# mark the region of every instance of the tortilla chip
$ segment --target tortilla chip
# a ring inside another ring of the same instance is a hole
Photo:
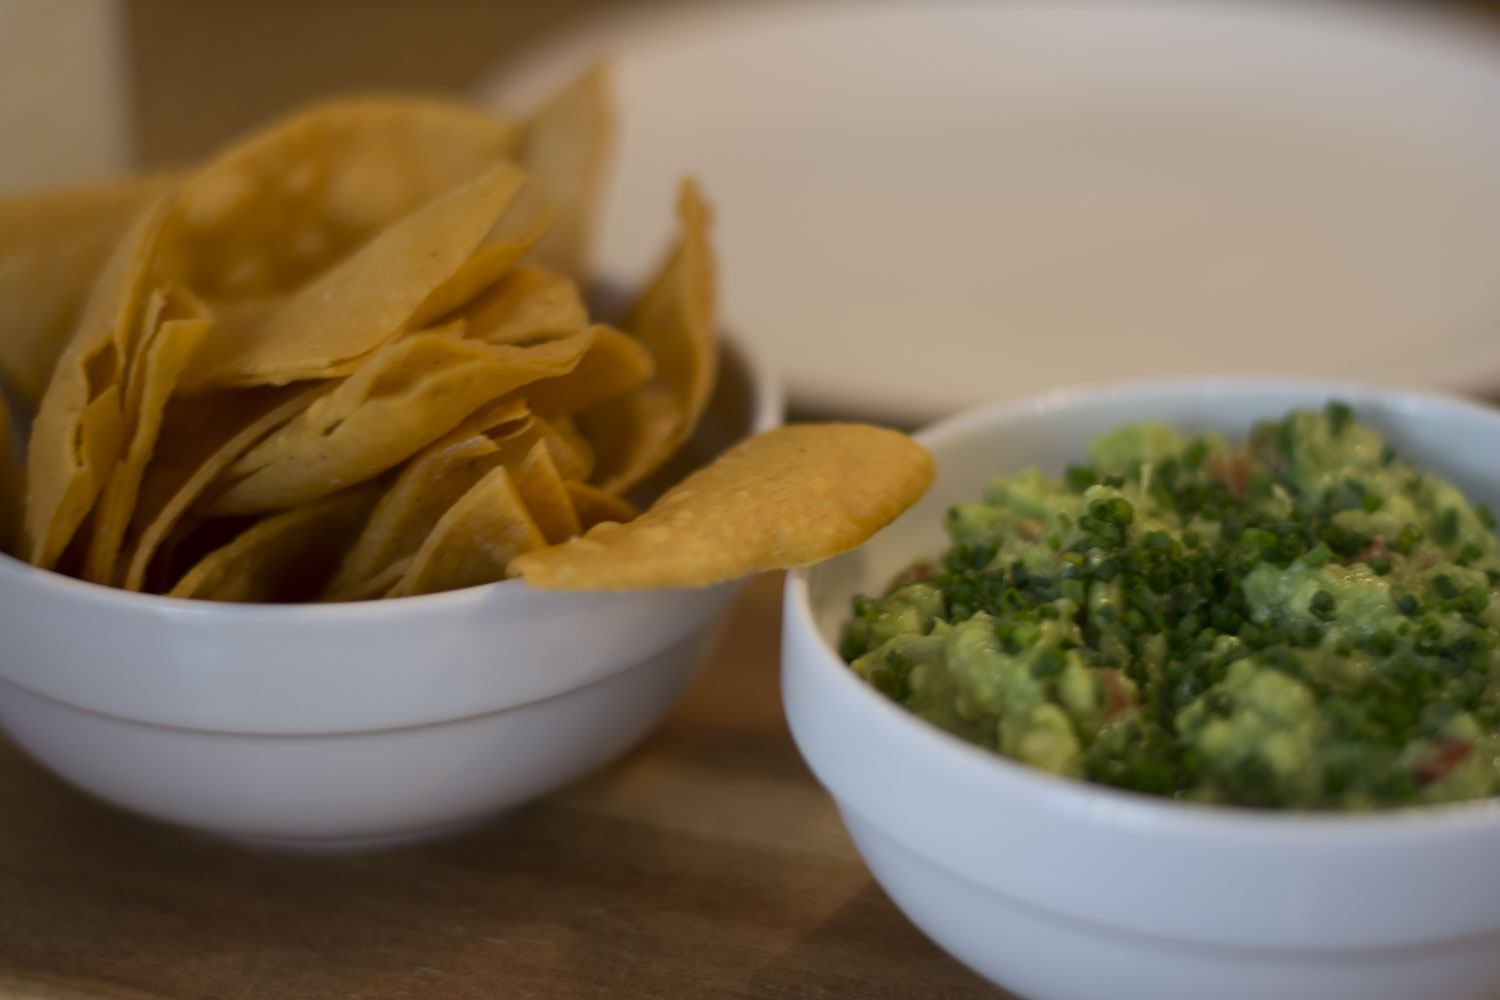
[[[448,432],[486,402],[540,379],[565,374],[575,368],[595,339],[591,332],[530,347],[495,346],[428,333],[415,334],[380,349],[353,375],[234,464],[225,475],[226,488],[207,505],[207,512],[217,515],[256,513],[306,503],[339,488],[378,476]]]
[[[518,555],[547,544],[538,526],[529,515],[507,469],[500,465],[485,476],[449,509],[428,536],[400,581],[387,594],[392,597],[431,593],[504,580],[507,565]]]
[[[610,99],[611,75],[607,67],[600,65],[589,70],[542,106],[523,126],[516,158],[535,182],[522,201],[535,204],[538,212],[549,206],[557,213],[553,227],[535,250],[536,261],[583,280],[588,274],[593,225],[599,214],[605,178],[614,142],[614,122]]]
[[[416,329],[433,323],[471,302],[477,296],[506,277],[545,234],[550,224],[550,218],[542,218],[530,227],[515,233],[497,237],[493,233],[455,273],[429,294],[409,320],[407,328]]]
[[[643,296],[632,306],[623,327],[644,344],[657,364],[655,377],[638,391],[579,415],[579,424],[596,449],[599,467],[595,480],[608,492],[625,493],[656,469],[690,436],[711,394],[718,363],[714,326],[714,263],[708,241],[710,214],[694,182],[686,181],[677,206],[683,230],[681,240]]]
[[[637,517],[639,513],[634,506],[625,500],[580,481],[567,481],[565,485],[580,523],[580,530],[586,531],[603,522],[626,523]]]
[[[897,432],[859,424],[793,425],[769,431],[741,443],[664,494],[650,509],[628,524],[601,523],[579,539],[518,556],[509,569],[537,588],[616,590],[705,586],[758,572],[814,563],[855,547],[911,505],[931,483],[935,468],[926,450]]]
[[[166,175],[152,175],[118,182],[0,198],[0,378],[26,407],[34,407],[42,396],[53,369],[79,317],[79,312],[107,259],[133,220],[168,190],[177,178]]]
[[[489,407],[412,458],[379,501],[358,538],[346,554],[325,594],[325,600],[353,600],[369,595],[370,581],[398,562],[408,563],[446,511],[505,457],[495,438],[505,439],[528,420],[523,402],[513,399],[495,407]],[[396,583],[393,578],[381,591]]]
[[[385,227],[512,154],[519,136],[515,126],[454,101],[416,98],[362,98],[324,103],[275,123],[228,149],[183,183],[180,212],[175,213],[168,244],[184,281],[212,299],[276,296],[302,286]]]
[[[370,353],[402,332],[420,305],[463,266],[525,181],[514,167],[502,165],[426,205],[382,231],[344,261],[285,298],[239,314],[240,323],[227,318],[185,381],[185,392],[219,386],[248,386],[333,377],[349,373]]]
[[[134,514],[117,562],[125,568],[120,585],[130,591],[145,589],[151,564],[188,511],[230,464],[278,427],[288,423],[328,389],[324,384],[260,388],[172,401],[163,416],[161,434],[139,490]]]
[[[593,449],[589,442],[583,437],[571,415],[555,415],[544,420],[551,437],[550,444],[555,458],[565,453],[576,458],[576,466],[571,470],[565,465],[560,464],[560,470],[566,479],[586,480],[592,473],[595,461]]]
[[[299,601],[315,598],[348,542],[354,537],[373,503],[375,491],[367,485],[338,493],[312,503],[263,519],[230,542],[201,559],[169,592],[167,596],[256,603]]]
[[[106,264],[86,304],[79,326],[63,351],[44,394],[32,428],[27,460],[27,494],[25,516],[28,560],[49,569],[66,548],[92,506],[120,452],[125,436],[122,381],[139,332],[139,306],[170,203],[164,195],[137,218]]]
[[[139,391],[127,394],[126,414],[132,423],[122,459],[114,467],[93,513],[91,538],[84,568],[84,579],[103,584],[114,584],[116,562],[123,537],[134,511],[143,473],[155,448],[167,402],[179,378],[207,336],[212,324],[208,318],[166,319],[151,338],[140,363]]]
[[[598,325],[588,328],[594,339],[577,366],[566,375],[539,381],[525,390],[528,407],[540,414],[571,414],[597,405],[640,386],[652,376],[653,360],[639,342],[607,326]]]
[[[529,514],[548,544],[558,544],[581,533],[580,520],[573,507],[570,494],[558,470],[545,441],[538,441],[512,473],[513,483]]]
[[[471,336],[495,344],[519,343],[552,333],[560,334],[577,331],[589,325],[588,313],[576,285],[562,274],[534,266],[522,266],[466,306],[464,314],[468,320]]]

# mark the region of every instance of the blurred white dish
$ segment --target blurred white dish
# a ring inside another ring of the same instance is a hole
[[[638,739],[673,703],[714,636],[714,626],[743,581],[697,590],[664,590],[623,594],[542,592],[512,581],[435,595],[360,603],[288,606],[223,604],[135,594],[89,584],[0,557],[0,723],[23,748],[67,780],[109,801],[153,817],[239,838],[307,847],[344,847],[426,837],[538,796],[594,768]],[[700,429],[685,450],[701,460],[734,438],[776,426],[781,418],[780,389],[751,355],[727,342],[719,382]]]
[[[834,651],[854,594],[880,591],[899,569],[947,547],[940,515],[954,500],[975,498],[990,478],[1034,464],[1055,475],[1099,433],[1141,418],[1241,435],[1254,421],[1336,398],[1347,401],[1408,460],[1452,479],[1468,495],[1493,504],[1500,499],[1500,411],[1446,398],[1337,383],[1231,379],[1145,383],[1057,393],[968,412],[918,434],[937,459],[938,478],[925,498],[858,550],[787,577],[783,642],[783,696],[792,733],[815,774],[836,800],[848,830],[875,876],[912,921],[964,963],[1030,1000],[1345,1000],[1489,1000],[1500,973],[1500,801],[1364,815],[1300,815],[1184,804],[1052,776],[964,742],[900,707],[857,677]]]
[[[1014,3],[684,4],[608,17],[497,73],[479,92],[496,106],[520,108],[589,61],[616,54],[624,124],[621,154],[603,224],[601,268],[631,279],[644,272],[642,250],[665,241],[664,205],[683,171],[697,173],[720,214],[725,314],[786,377],[794,405],[917,421],[1046,386],[1219,369],[1385,380],[1463,390],[1500,389],[1500,285],[1493,276],[1500,234],[1500,66],[1496,46],[1416,12],[1300,2],[1237,4],[1023,0]]]

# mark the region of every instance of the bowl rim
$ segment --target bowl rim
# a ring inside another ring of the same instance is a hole
[[[511,579],[438,593],[408,596],[393,600],[366,600],[337,602],[245,603],[207,600],[142,593],[88,581],[38,567],[0,551],[0,579],[10,577],[12,586],[37,587],[51,592],[55,599],[109,605],[122,612],[166,613],[178,617],[213,617],[271,625],[358,624],[371,616],[386,620],[395,617],[432,614],[468,606],[498,593],[519,592],[527,589],[523,580]],[[785,390],[779,377],[746,338],[721,330],[718,340],[721,357],[733,357],[743,368],[749,388],[749,434],[760,433],[780,425],[785,420]]]
[[[807,567],[788,572],[783,601],[789,633],[812,638],[806,657],[783,657],[784,669],[814,670],[830,679],[851,706],[878,726],[899,729],[902,738],[961,775],[964,782],[988,786],[997,794],[1023,794],[1064,811],[1107,809],[1116,822],[1184,835],[1305,843],[1312,840],[1339,841],[1430,837],[1436,830],[1459,836],[1500,826],[1500,796],[1455,802],[1358,811],[1275,810],[1178,800],[1052,774],[970,743],[903,708],[858,678],[824,636],[813,613]],[[1298,377],[1208,375],[1063,386],[1023,398],[995,401],[957,413],[919,429],[913,438],[928,447],[987,430],[995,434],[1014,421],[1066,411],[1078,405],[1136,402],[1170,394],[1292,392],[1357,401],[1379,398],[1392,408],[1411,413],[1426,409],[1446,410],[1491,423],[1500,438],[1500,409],[1444,391],[1394,388],[1374,383]]]

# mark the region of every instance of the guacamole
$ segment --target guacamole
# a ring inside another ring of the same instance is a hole
[[[1500,793],[1500,551],[1490,510],[1469,503],[1453,485],[1403,462],[1343,404],[1331,403],[1323,412],[1295,412],[1255,427],[1243,443],[1232,445],[1213,434],[1187,436],[1154,422],[1125,426],[1092,442],[1087,460],[1058,481],[1031,468],[990,482],[981,501],[955,504],[944,516],[953,547],[939,560],[915,564],[881,597],[857,597],[841,651],[858,674],[909,710],[965,739],[1045,770],[1118,787],[1194,801],[1271,808],[1353,810],[1471,799]]]

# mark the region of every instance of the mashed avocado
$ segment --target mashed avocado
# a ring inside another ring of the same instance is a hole
[[[1258,426],[1234,448],[1214,435],[1187,437],[1154,422],[1127,426],[1092,442],[1088,462],[1055,481],[1032,469],[992,481],[981,502],[956,504],[945,515],[952,546],[939,562],[917,563],[881,598],[857,597],[841,651],[861,676],[910,710],[966,739],[1048,771],[1139,791],[1203,802],[1300,809],[1362,809],[1470,799],[1500,793],[1500,549],[1489,509],[1471,506],[1456,488],[1397,459],[1375,431],[1355,421],[1348,407],[1334,402],[1323,412],[1297,412]]]

